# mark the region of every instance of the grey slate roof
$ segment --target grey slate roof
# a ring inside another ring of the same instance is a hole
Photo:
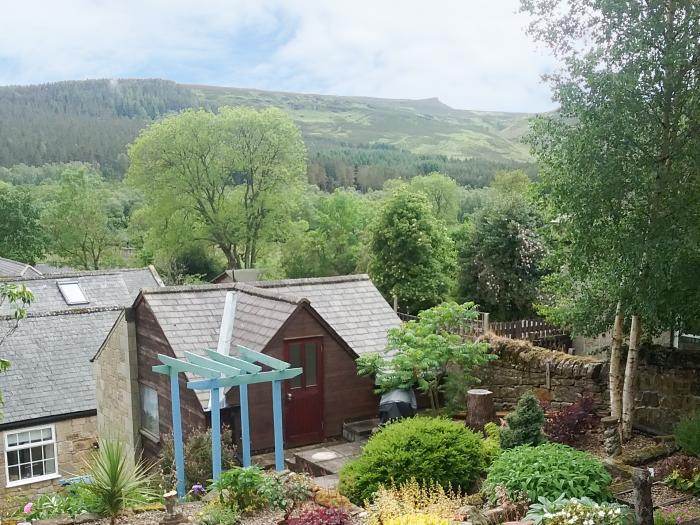
[[[388,329],[401,325],[400,320],[366,274],[321,278],[295,279],[250,283],[251,285],[269,290],[273,289],[282,294],[291,294],[307,298],[316,311],[326,320],[357,354],[383,351],[386,345]]]
[[[0,277],[9,277],[13,278],[30,277],[36,277],[41,276],[41,272],[30,265],[9,259],[0,257]]]
[[[29,310],[29,317],[21,321],[19,328],[6,339],[2,346],[2,355],[11,361],[11,371],[0,375],[0,388],[5,396],[4,416],[0,421],[0,425],[15,423],[37,418],[58,416],[96,409],[95,388],[91,359],[96,353],[123,309],[131,305],[142,287],[160,286],[160,279],[155,271],[145,268],[135,269],[88,272],[4,280],[26,285],[35,296]],[[62,280],[76,280],[91,303],[80,305],[66,305],[56,283]],[[6,316],[10,313],[9,304],[0,308],[0,334],[4,334],[15,323]]]
[[[9,371],[0,375],[0,388],[3,392],[5,404],[2,409],[4,416],[0,422],[6,424],[39,418],[92,410],[96,409],[95,384],[90,357],[100,345],[120,313],[116,310],[107,310],[88,313],[75,313],[26,318],[19,327],[2,345],[2,355],[12,363]],[[3,332],[11,326],[12,321],[4,320],[0,322],[0,328]]]
[[[257,351],[262,351],[291,314],[304,303],[308,303],[357,354],[384,350],[388,329],[399,325],[401,321],[374,286],[367,274],[338,277],[187,286],[166,287],[155,290],[144,290],[143,299],[152,310],[170,345],[177,357],[184,357],[184,351],[202,354],[205,348],[215,349],[217,345],[227,291],[238,291],[232,342]],[[208,392],[197,392],[204,408],[208,405]]]

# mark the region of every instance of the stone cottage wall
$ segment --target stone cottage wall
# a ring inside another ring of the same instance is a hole
[[[136,349],[136,336],[133,322],[128,322],[132,312],[128,308],[118,319],[95,359],[97,414],[97,431],[100,438],[117,438],[123,441],[133,457],[140,451],[141,443],[140,432],[140,398]]]
[[[507,339],[495,336],[489,336],[493,352],[500,358],[492,361],[477,374],[482,381],[482,386],[493,391],[497,410],[511,410],[522,394],[531,391],[539,398],[551,401],[553,408],[574,402],[578,393],[591,393],[597,403],[597,409],[602,412],[609,412],[608,363],[600,358],[572,355],[537,347],[526,341]],[[678,420],[683,416],[700,410],[700,351],[680,350],[654,346],[641,349],[636,423],[662,433],[670,433]]]
[[[84,461],[88,459],[97,442],[96,421],[96,416],[91,416],[60,421],[54,423],[56,432],[58,468],[61,477],[71,477],[84,472]],[[56,491],[59,486],[58,482],[60,478],[8,488],[6,484],[5,453],[4,449],[5,443],[4,432],[0,432],[0,501],[4,504],[13,504],[23,499],[22,505],[33,495]],[[9,430],[13,432],[17,430]]]

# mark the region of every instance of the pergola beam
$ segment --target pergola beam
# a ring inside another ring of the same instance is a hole
[[[204,367],[223,374],[227,376],[235,376],[241,374],[241,369],[209,358],[200,356],[186,351],[185,356],[190,363]]]
[[[270,367],[276,370],[287,370],[291,365],[286,362],[259,352],[253,351],[241,345],[237,345],[238,350],[243,359],[249,362],[257,362]]]
[[[216,350],[206,349],[207,357],[212,360],[235,367],[247,373],[257,373],[262,371],[262,367],[236,357],[218,353]]]
[[[262,372],[255,374],[243,374],[233,377],[229,377],[213,379],[197,380],[188,382],[187,389],[198,390],[217,388],[224,388],[243,385],[247,385],[275,381],[279,381],[294,378],[303,373],[303,368],[290,368],[285,370]]]
[[[214,370],[195,364],[183,361],[160,354],[157,356],[161,362],[177,372],[190,373],[213,379],[221,377],[221,372]]]

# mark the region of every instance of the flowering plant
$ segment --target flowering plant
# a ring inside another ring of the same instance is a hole
[[[29,503],[26,503],[23,509],[23,512],[26,514],[32,514],[33,504],[32,502],[27,502]]]
[[[677,504],[672,506],[660,508],[654,512],[654,525],[676,525],[679,523],[684,523],[700,519],[700,508],[686,504]]]
[[[192,485],[190,492],[195,498],[199,498],[203,496],[206,492],[206,490],[202,484],[200,483],[196,483]]]
[[[544,525],[626,525],[631,523],[631,515],[628,508],[620,505],[605,503],[600,504],[588,501],[577,500],[573,499],[560,510],[552,514],[545,514],[541,522]]]

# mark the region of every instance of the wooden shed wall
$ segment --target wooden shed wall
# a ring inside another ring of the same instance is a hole
[[[143,301],[137,306],[135,316],[139,382],[156,390],[158,394],[159,408],[159,426],[161,436],[172,434],[172,415],[169,377],[152,372],[152,366],[160,364],[156,356],[160,354],[175,357],[174,353],[147,302]],[[206,418],[199,401],[193,391],[186,388],[186,380],[183,374],[179,374],[180,396],[183,431],[186,435],[189,429],[206,427]],[[143,445],[144,459],[156,459],[160,451],[160,443],[156,443],[146,436],[142,440]]]

